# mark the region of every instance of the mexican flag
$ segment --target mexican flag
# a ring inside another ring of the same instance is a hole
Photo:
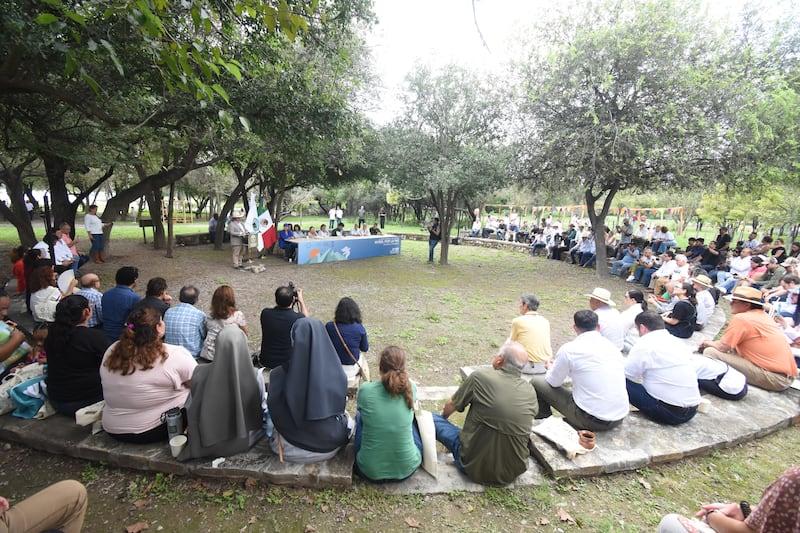
[[[277,234],[275,226],[266,203],[262,198],[259,204],[259,211],[263,211],[257,217],[260,236],[261,238],[258,243],[258,250],[261,251],[266,248],[268,249],[272,247],[277,240]]]

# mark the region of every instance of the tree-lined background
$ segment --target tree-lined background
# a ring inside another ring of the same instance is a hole
[[[683,204],[689,215],[711,223],[741,223],[788,232],[798,224],[800,96],[800,23],[794,2],[754,3],[728,24],[710,15],[706,3],[690,1],[591,0],[557,3],[529,30],[513,37],[517,59],[489,75],[459,64],[435,69],[421,61],[407,76],[399,115],[384,125],[369,121],[368,112],[380,90],[365,37],[376,21],[370,0],[190,0],[186,2],[21,0],[4,2],[0,30],[0,180],[10,201],[0,204],[0,215],[15,225],[23,245],[38,240],[24,205],[45,189],[54,220],[71,222],[101,195],[105,222],[130,216],[131,206],[160,214],[163,198],[173,195],[190,202],[197,217],[207,219],[213,211],[224,216],[253,190],[278,220],[295,209],[321,213],[340,202],[351,215],[363,204],[374,214],[384,205],[391,215],[407,205],[421,223],[436,212],[443,220],[442,263],[448,261],[447,244],[459,216],[485,204],[560,205],[585,204],[598,235],[609,210],[624,201],[641,208]],[[156,246],[167,246],[166,231],[156,215]]]

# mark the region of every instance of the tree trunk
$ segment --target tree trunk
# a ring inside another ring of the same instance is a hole
[[[37,159],[31,158],[14,167],[8,167],[0,171],[0,182],[5,186],[7,194],[10,200],[10,207],[4,202],[0,202],[0,212],[7,221],[11,222],[17,231],[19,240],[23,246],[32,247],[37,241],[30,217],[25,206],[25,187],[23,181],[22,174],[25,168]]]
[[[605,219],[610,209],[610,206],[617,191],[616,187],[607,192],[601,211],[598,215],[595,210],[595,204],[601,195],[593,195],[591,189],[586,189],[585,194],[587,209],[592,226],[594,234],[596,250],[596,260],[595,264],[597,277],[601,279],[608,278],[610,275],[608,266],[605,239]]]
[[[168,228],[166,244],[166,258],[173,258],[174,240],[174,207],[175,185],[174,182],[170,184],[169,191],[168,212],[167,226]]]
[[[154,249],[158,250],[166,248],[166,239],[163,222],[162,210],[161,206],[162,202],[162,197],[160,189],[156,189],[149,192],[146,196],[153,223],[154,239]]]

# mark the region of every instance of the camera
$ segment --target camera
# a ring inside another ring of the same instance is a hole
[[[287,285],[292,292],[292,296],[293,300],[291,306],[294,310],[299,312],[301,308],[300,302],[298,296],[298,291],[293,281],[289,281]]]
[[[295,285],[293,281],[289,281],[288,283],[288,287],[290,288],[292,292],[293,298],[297,299],[298,295],[298,293]]]

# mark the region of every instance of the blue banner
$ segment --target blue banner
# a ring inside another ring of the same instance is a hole
[[[299,239],[291,240],[298,245],[297,260],[299,265],[343,261],[390,255],[399,255],[401,248],[401,240],[399,236],[389,235],[381,235],[365,237],[336,237],[325,239]]]

